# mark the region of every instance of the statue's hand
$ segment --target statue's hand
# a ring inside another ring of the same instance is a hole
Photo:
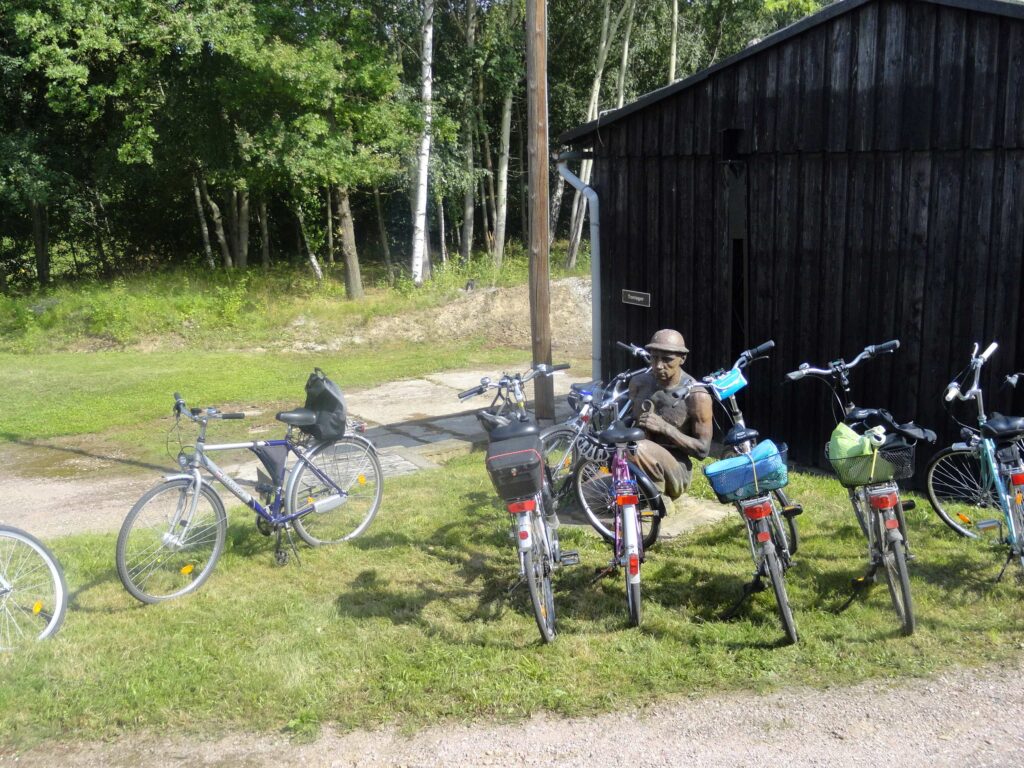
[[[641,414],[637,422],[639,426],[647,432],[660,433],[664,433],[668,425],[664,418],[657,414],[652,412],[649,412]]]

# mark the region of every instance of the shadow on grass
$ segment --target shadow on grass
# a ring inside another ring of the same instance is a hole
[[[0,432],[0,441],[18,445],[29,448],[50,451],[55,453],[75,455],[99,460],[113,464],[155,470],[159,472],[166,472],[169,467],[165,464],[155,464],[87,450],[24,439],[23,435],[7,432]]]

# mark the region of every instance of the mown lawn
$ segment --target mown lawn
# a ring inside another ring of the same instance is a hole
[[[50,542],[65,566],[72,595],[70,615],[57,639],[0,660],[0,743],[15,745],[59,737],[107,737],[140,729],[205,734],[226,730],[283,731],[308,738],[325,722],[352,729],[390,723],[411,728],[447,719],[518,718],[543,710],[571,716],[666,697],[735,689],[764,689],[795,685],[829,686],[867,679],[923,675],[952,665],[975,665],[1019,657],[1024,646],[1024,587],[1012,577],[994,585],[1002,554],[956,538],[924,508],[909,514],[916,561],[911,566],[919,629],[910,639],[900,636],[884,583],[850,602],[850,579],[863,571],[864,545],[839,485],[827,478],[794,474],[790,489],[804,505],[801,551],[788,583],[802,642],[785,647],[770,590],[757,595],[729,622],[719,617],[735,600],[752,567],[738,518],[657,546],[643,570],[645,621],[640,629],[628,629],[622,578],[592,582],[594,569],[607,562],[607,548],[585,528],[565,527],[564,543],[581,551],[582,564],[557,576],[558,638],[549,646],[540,645],[524,587],[509,595],[516,561],[479,452],[438,469],[387,481],[381,513],[364,537],[346,546],[301,551],[301,565],[274,566],[272,542],[258,534],[244,508],[233,509],[227,552],[201,591],[173,603],[141,607],[122,589],[113,569],[114,535],[77,535]]]

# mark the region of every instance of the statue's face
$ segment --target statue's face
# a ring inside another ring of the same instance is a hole
[[[685,355],[656,351],[652,353],[651,359],[653,372],[658,383],[663,387],[675,384],[679,379],[685,357]]]

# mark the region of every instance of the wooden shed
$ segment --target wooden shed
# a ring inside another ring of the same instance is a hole
[[[883,406],[952,437],[956,432],[940,401],[944,385],[965,365],[972,342],[1000,341],[991,363],[991,405],[1009,407],[1009,396],[994,397],[1003,373],[1024,369],[1022,258],[1024,254],[1024,4],[994,0],[843,0],[686,79],[560,136],[564,144],[593,153],[601,245],[594,310],[600,313],[602,374],[609,375],[628,364],[614,341],[645,342],[658,327],[682,330],[692,352],[686,368],[698,376],[729,363],[743,348],[774,337],[778,348],[770,363],[753,369],[743,403],[750,425],[789,443],[798,462],[820,462],[821,448],[831,428],[824,388],[812,382],[784,384],[784,373],[806,360],[819,365],[841,356],[849,359],[867,344],[899,337],[903,347],[893,356],[865,364],[853,381],[858,404]]]

